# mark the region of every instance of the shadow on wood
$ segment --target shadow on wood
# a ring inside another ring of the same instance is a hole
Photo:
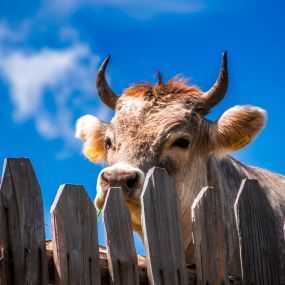
[[[42,199],[40,187],[37,180],[29,159],[6,159],[4,162],[0,194],[0,237],[1,259],[1,285],[27,285],[47,285],[48,281],[47,263],[45,247],[45,235]]]
[[[198,285],[204,285],[209,284],[213,285],[224,284],[229,284],[228,276],[226,250],[227,252],[226,235],[225,220],[221,195],[219,190],[212,187],[204,187],[199,193],[192,206],[192,219],[193,235],[195,251],[197,282]]]
[[[144,239],[147,255],[147,264],[149,280],[152,285],[182,285],[187,284],[187,276],[184,252],[182,242],[180,224],[180,209],[177,194],[165,169],[155,167],[150,170],[146,177],[143,192],[141,196],[142,214],[142,220]]]
[[[266,285],[275,284],[280,284],[280,276],[277,246],[278,242],[276,232],[275,217],[274,213],[264,193],[257,180],[251,179],[243,179],[234,208],[236,217],[240,246],[240,255],[242,267],[242,278],[244,284],[262,284]]]
[[[138,265],[134,242],[130,216],[121,188],[109,188],[103,211],[103,217],[105,233],[105,237],[107,246],[107,253],[109,265],[109,270],[112,277],[112,283],[119,285],[138,285],[139,283]]]
[[[81,185],[62,185],[59,189],[51,210],[52,233],[54,261],[56,270],[55,275],[56,285],[76,285],[78,284],[100,285],[100,272],[97,231],[97,219],[96,210],[84,189]]]

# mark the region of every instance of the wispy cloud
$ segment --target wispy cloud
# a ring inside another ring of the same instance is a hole
[[[140,1],[142,0],[42,0],[42,6],[39,12],[40,17],[51,14],[60,17],[69,17],[78,11],[87,7],[92,7],[97,9],[102,12],[102,9],[109,8],[121,11],[127,15],[139,19],[144,19],[163,14],[177,14],[184,15],[193,14],[199,12],[208,12],[212,13],[218,11],[237,9],[245,4],[253,1],[254,0],[224,1],[222,4],[220,0],[155,0],[157,1],[149,0]]]
[[[4,41],[13,42],[17,42],[23,40],[26,36],[30,28],[30,23],[29,21],[25,21],[20,24],[22,25],[17,26],[17,30],[13,30],[10,26],[7,21],[3,20],[1,20],[0,23],[0,40],[3,45]]]
[[[39,51],[31,52],[27,52],[19,50],[15,50],[1,59],[0,66],[11,87],[11,94],[13,102],[15,106],[14,114],[14,118],[18,120],[22,120],[34,115],[41,106],[44,94],[44,92],[47,88],[58,89],[60,85],[63,85],[68,82],[69,73],[70,74],[74,75],[78,66],[82,69],[79,61],[90,56],[90,52],[86,46],[82,45],[75,45],[75,46],[62,50],[53,50],[47,48]]]
[[[171,0],[156,0],[158,1],[148,0],[143,1],[137,0],[45,0],[43,3],[43,7],[42,11],[49,11],[57,14],[58,15],[68,16],[78,9],[85,6],[90,6],[102,8],[106,7],[107,8],[109,7],[117,9],[136,17],[141,17],[152,16],[157,14],[166,13],[180,13],[186,14],[195,12],[203,9],[204,5],[204,1],[200,0],[195,0],[191,1],[185,0],[179,0],[175,1]]]
[[[55,139],[59,138],[64,140],[67,148],[73,148],[78,145],[74,139],[74,123],[77,115],[83,111],[90,112],[90,101],[94,101],[95,93],[94,74],[99,61],[99,57],[93,55],[88,45],[77,40],[76,32],[69,28],[64,28],[59,34],[63,37],[73,38],[74,42],[67,47],[63,48],[55,49],[44,47],[40,49],[35,49],[18,46],[16,47],[7,47],[0,38],[0,74],[10,87],[10,96],[13,106],[12,116],[15,122],[20,123],[30,119],[34,120],[36,129],[40,135],[47,139]],[[10,29],[8,25],[2,23],[0,26],[0,32],[2,29],[2,39],[8,38],[12,41],[18,41],[19,37],[16,32]],[[109,114],[100,112],[102,116],[106,118]]]

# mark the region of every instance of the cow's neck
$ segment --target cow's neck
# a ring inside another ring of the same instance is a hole
[[[188,253],[188,263],[192,261],[189,255],[193,255],[192,234],[191,207],[196,197],[203,187],[208,186],[214,187],[220,191],[226,191],[227,200],[231,203],[233,203],[239,188],[235,185],[239,185],[241,180],[245,178],[246,174],[240,173],[237,168],[240,168],[236,164],[238,162],[227,156],[222,159],[219,159],[212,155],[206,158],[202,158],[193,160],[186,170],[181,174],[179,182],[177,184],[177,189],[180,197],[181,213],[182,233],[185,251],[186,249]],[[225,175],[228,177],[229,173],[233,180],[224,179]],[[233,217],[233,212],[228,214]]]
[[[195,198],[203,187],[208,184],[207,181],[207,159],[203,158],[199,158],[197,159],[193,159],[187,167],[182,171],[180,173],[179,177],[177,177],[176,189],[177,189],[180,200],[182,230],[182,234],[185,251],[187,247],[188,247],[192,240],[192,232],[191,211],[191,207]]]

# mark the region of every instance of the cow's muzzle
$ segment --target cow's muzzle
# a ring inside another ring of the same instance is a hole
[[[135,167],[126,164],[118,163],[110,167],[103,169],[100,173],[98,177],[97,186],[97,193],[95,201],[96,208],[102,209],[107,193],[108,189],[111,187],[120,187],[122,190],[127,200],[133,200],[139,202],[139,198],[142,190],[144,180],[144,176],[143,172],[139,169]]]

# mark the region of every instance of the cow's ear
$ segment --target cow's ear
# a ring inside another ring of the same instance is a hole
[[[250,143],[251,141],[262,128],[264,127],[266,119],[266,112],[262,109],[257,107],[247,106],[236,106],[226,111],[212,126],[211,132],[213,141],[214,148],[214,152],[218,154],[222,154],[226,152],[238,150]]]
[[[106,129],[108,125],[105,123],[99,120],[95,117],[91,115],[86,115],[77,120],[75,137],[78,138],[84,142],[83,148],[83,152],[86,157],[93,162],[105,162],[106,158],[104,142]]]

